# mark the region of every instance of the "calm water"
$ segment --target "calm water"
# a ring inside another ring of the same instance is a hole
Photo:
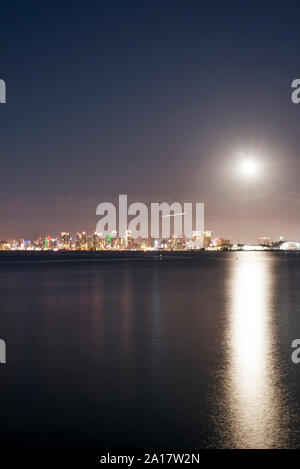
[[[2,445],[64,447],[132,448],[283,447],[300,447],[300,367],[291,362],[291,341],[300,337],[300,257],[296,254],[270,253],[208,253],[197,259],[116,260],[112,261],[0,265],[1,285],[0,337],[7,342],[7,364],[0,367],[0,433]]]

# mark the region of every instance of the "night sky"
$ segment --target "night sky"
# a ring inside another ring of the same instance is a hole
[[[0,106],[0,154],[1,158],[0,203],[1,211],[0,238],[15,237],[35,238],[39,235],[58,234],[62,231],[96,230],[96,207],[100,202],[116,200],[117,194],[128,194],[130,201],[206,202],[205,226],[217,235],[234,240],[254,242],[260,236],[300,240],[300,106],[291,102],[291,81],[300,77],[300,6],[298,2],[228,1],[105,1],[23,2],[0,2],[0,76],[7,84],[7,104]],[[242,152],[256,157],[261,169],[255,180],[245,180],[237,169]]]

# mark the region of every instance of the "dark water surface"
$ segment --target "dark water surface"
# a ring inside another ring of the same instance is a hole
[[[271,253],[209,253],[195,259],[109,260],[93,262],[67,262],[23,263],[0,265],[1,284],[0,335],[7,343],[7,364],[0,366],[0,396],[1,446],[38,447],[156,448],[259,447],[300,447],[300,367],[291,362],[291,341],[300,337],[300,258],[297,254]]]

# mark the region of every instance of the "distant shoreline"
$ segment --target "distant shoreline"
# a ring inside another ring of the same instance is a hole
[[[61,261],[65,262],[72,261],[88,261],[115,260],[130,260],[177,259],[186,259],[211,258],[225,254],[234,255],[241,252],[248,253],[263,253],[276,252],[282,255],[287,254],[298,254],[300,251],[293,250],[287,251],[274,250],[262,251],[251,250],[247,251],[238,250],[232,251],[222,250],[224,251],[208,251],[203,250],[199,251],[152,251],[148,252],[140,251],[0,251],[0,264],[19,262],[26,262]]]

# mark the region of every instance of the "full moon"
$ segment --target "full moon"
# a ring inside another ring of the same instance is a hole
[[[257,167],[256,163],[252,160],[245,160],[242,164],[241,169],[243,174],[246,176],[250,177],[254,176],[257,172]]]

